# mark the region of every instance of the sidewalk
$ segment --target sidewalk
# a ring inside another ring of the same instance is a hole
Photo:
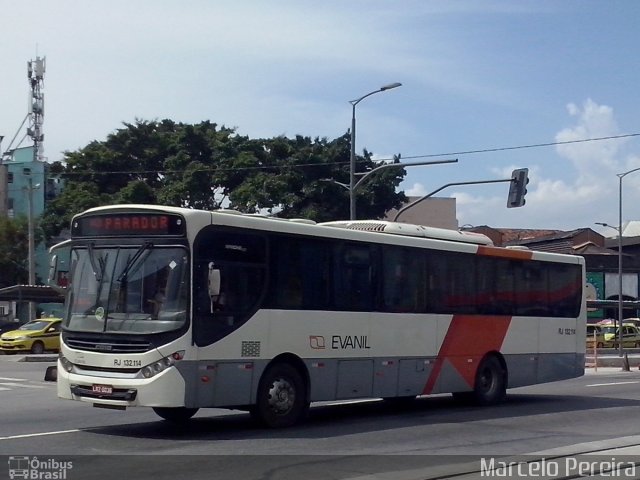
[[[22,354],[18,353],[9,355],[5,354],[0,354],[0,361],[4,360],[8,361],[19,362],[43,362],[56,363],[58,358],[58,353],[33,354]]]
[[[627,364],[631,370],[637,370],[640,366],[640,354],[633,352],[632,353],[624,352],[622,358],[618,352],[594,355],[588,351],[585,360],[585,368],[591,368],[595,367],[597,362],[598,368],[605,367],[616,367],[620,369],[626,369]]]

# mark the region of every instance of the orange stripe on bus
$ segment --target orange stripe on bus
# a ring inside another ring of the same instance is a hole
[[[478,255],[514,259],[527,260],[532,259],[533,255],[533,251],[528,251],[522,250],[501,248],[484,246],[479,246],[477,251]]]
[[[475,375],[478,364],[485,354],[492,351],[500,351],[511,321],[512,316],[459,315],[454,315],[432,370],[423,391],[424,395],[432,393],[446,359],[459,373],[469,386],[473,388],[475,381]],[[474,362],[469,362],[468,358],[472,358]]]

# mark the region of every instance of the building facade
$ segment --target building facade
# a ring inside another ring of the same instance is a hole
[[[12,150],[3,154],[0,166],[0,215],[13,219],[23,217],[31,220],[35,231],[47,203],[59,193],[61,185],[58,179],[49,177],[49,164],[36,159],[33,146],[29,146]],[[34,268],[36,284],[45,284],[47,279],[49,262],[47,249],[44,243],[34,244]],[[0,318],[18,317],[22,320],[26,320],[26,313],[18,306],[16,301],[0,301]]]

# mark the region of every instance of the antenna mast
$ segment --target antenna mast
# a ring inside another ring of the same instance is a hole
[[[29,126],[27,129],[27,135],[33,140],[34,150],[34,161],[44,161],[43,148],[44,135],[43,131],[44,109],[44,95],[43,91],[44,85],[44,76],[46,68],[46,57],[41,58],[37,56],[35,60],[28,61],[28,77],[31,89],[31,97],[29,103]]]

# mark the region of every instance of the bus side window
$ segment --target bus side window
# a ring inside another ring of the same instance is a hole
[[[311,310],[328,308],[330,304],[330,277],[331,267],[330,242],[319,240],[298,239],[282,235],[273,235],[270,240],[270,268],[269,291],[265,300],[266,308]]]
[[[516,314],[524,316],[549,316],[549,307],[547,277],[547,272],[538,261],[521,262],[514,270],[515,278],[515,290],[517,305]]]
[[[494,292],[496,301],[494,304],[495,308],[495,314],[510,315],[514,313],[515,300],[514,283],[514,267],[512,261],[505,259],[496,259],[495,264],[495,288]]]
[[[338,247],[339,254],[337,258],[339,263],[335,270],[336,280],[334,288],[336,307],[343,310],[360,311],[370,311],[373,298],[373,271],[371,259],[371,251],[369,246],[353,245]]]
[[[283,239],[279,242],[274,242],[274,255],[276,266],[273,273],[277,275],[276,284],[276,304],[278,308],[291,309],[301,308],[303,302],[302,293],[302,285],[301,248],[301,243],[287,239]]]
[[[382,310],[389,312],[421,312],[425,311],[424,278],[425,271],[424,262],[424,255],[401,248],[386,246],[382,248]]]
[[[567,317],[573,317],[577,316],[580,309],[582,286],[582,279],[580,267],[576,265],[556,264],[549,269],[549,296],[550,312],[552,316]]]

